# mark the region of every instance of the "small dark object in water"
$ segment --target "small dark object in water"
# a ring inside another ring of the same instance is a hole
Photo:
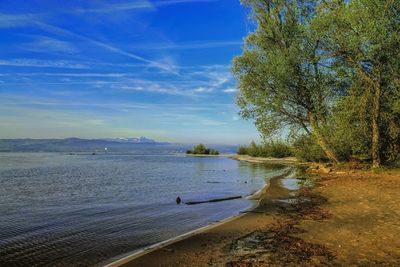
[[[176,203],[179,205],[181,202],[181,198],[178,196],[176,199]]]
[[[243,182],[247,184],[247,181]]]
[[[92,155],[96,155],[95,151],[94,153],[93,151]]]

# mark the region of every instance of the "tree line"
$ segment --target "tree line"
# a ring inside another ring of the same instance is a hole
[[[243,54],[235,58],[232,65],[232,70],[238,82],[239,91],[237,99],[243,118],[253,119],[259,131],[265,139],[284,133],[300,148],[322,151],[323,156],[335,163],[346,161],[354,157],[372,161],[372,167],[379,167],[383,164],[393,164],[399,160],[400,146],[400,0],[323,0],[319,1],[297,0],[243,0],[242,3],[251,9],[250,17],[255,29],[246,38]]]

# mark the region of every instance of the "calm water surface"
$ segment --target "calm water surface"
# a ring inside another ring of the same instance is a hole
[[[163,152],[163,154],[72,155],[59,153],[0,153],[0,266],[87,266],[100,265],[115,257],[179,235],[216,221],[235,215],[255,204],[245,199],[195,205],[176,205],[175,200],[179,195],[184,202],[241,195],[245,196],[255,192],[263,186],[268,178],[283,172],[282,168],[269,168],[262,165],[241,162],[225,158],[189,157],[177,156]]]

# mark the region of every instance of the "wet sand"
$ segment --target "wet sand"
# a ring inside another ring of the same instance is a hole
[[[325,168],[318,170],[311,170],[314,174],[298,175],[298,180],[282,177],[277,177],[271,180],[269,185],[260,196],[260,205],[255,209],[239,217],[207,230],[125,262],[121,262],[114,266],[400,266],[400,203],[399,199],[400,185],[400,170],[375,173],[367,171],[344,169],[333,169],[326,173],[317,173]],[[293,184],[299,183],[300,188],[283,187],[288,181]]]

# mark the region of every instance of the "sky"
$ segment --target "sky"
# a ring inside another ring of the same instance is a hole
[[[235,103],[236,83],[230,72],[230,65],[233,58],[242,53],[243,39],[252,27],[248,19],[248,10],[241,6],[239,0],[165,0],[99,1],[75,0],[67,1],[41,0],[0,0],[0,138],[65,138],[70,137],[93,138],[103,138],[144,136],[162,141],[185,143],[200,142],[226,144],[243,144],[260,138],[252,122],[241,119],[238,114],[239,110]]]

